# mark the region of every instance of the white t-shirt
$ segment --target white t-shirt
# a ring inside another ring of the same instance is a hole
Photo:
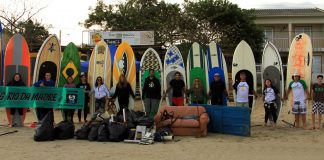
[[[294,101],[298,101],[302,102],[305,101],[305,91],[302,83],[298,82],[292,82],[289,87],[291,87],[293,94],[293,99]]]
[[[110,94],[109,91],[105,85],[101,85],[100,87],[96,87],[94,88],[95,96],[96,99],[100,99],[106,96],[108,96],[109,98]]]
[[[271,88],[266,88],[265,93],[265,102],[271,102],[275,100],[276,99],[276,95],[273,89]]]
[[[247,82],[240,82],[237,86],[237,102],[249,102],[248,98],[249,94],[249,87]]]

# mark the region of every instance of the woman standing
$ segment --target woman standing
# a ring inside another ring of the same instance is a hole
[[[192,88],[190,88],[187,92],[187,97],[189,97],[191,93],[192,94],[191,99],[191,103],[196,104],[204,104],[204,99],[208,98],[207,97],[207,95],[203,86],[200,82],[200,79],[199,78],[195,78],[194,80],[194,84],[193,84]]]
[[[134,99],[135,97],[135,95],[132,89],[130,84],[127,81],[124,75],[122,73],[119,78],[119,82],[117,84],[115,93],[113,97],[111,98],[116,99],[114,98],[118,97],[119,108],[119,112],[118,114],[122,113],[123,108],[128,109],[129,102],[129,98],[130,94]]]
[[[89,93],[91,89],[90,90],[90,86],[88,82],[87,83],[87,78],[85,74],[81,75],[81,82],[75,87],[84,89],[84,94],[85,92],[84,98],[85,96],[84,103],[83,111],[84,113],[84,122],[87,122],[87,115],[89,112]],[[81,121],[81,117],[82,109],[78,109],[78,117],[80,123]]]
[[[102,77],[98,76],[96,79],[95,88],[94,87],[95,97],[95,112],[99,111],[97,110],[105,111],[105,104],[106,100],[110,95],[110,93],[108,89],[104,83],[103,84],[103,80]]]
[[[22,79],[20,74],[19,73],[15,73],[12,79],[6,86],[26,86]],[[10,108],[10,127],[12,127],[13,118],[17,109],[18,112],[21,120],[21,126],[24,126],[23,121],[23,108]]]
[[[265,114],[265,126],[267,125],[268,119],[270,119],[271,125],[274,126],[276,125],[277,117],[278,119],[277,110],[278,108],[276,102],[277,97],[279,97],[280,99],[279,92],[272,84],[271,80],[267,79],[266,79],[263,91],[264,99],[263,97],[264,102]],[[270,117],[270,115],[272,117],[272,121]]]
[[[63,119],[65,121],[69,121],[73,122],[74,110],[75,109],[62,109]],[[68,77],[67,79],[67,83],[62,87],[69,88],[76,88],[76,86],[73,82],[73,78],[72,77]]]

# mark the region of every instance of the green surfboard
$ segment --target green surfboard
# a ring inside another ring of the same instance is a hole
[[[194,84],[194,80],[195,78],[199,78],[200,80],[200,82],[204,88],[204,90],[207,94],[206,89],[208,87],[206,82],[206,78],[200,78],[202,77],[206,77],[206,73],[205,70],[199,67],[194,67],[196,68],[191,69],[190,74],[190,84]],[[203,101],[205,105],[207,103],[207,99],[205,97]],[[188,95],[190,96],[190,100],[193,100],[193,94]],[[194,86],[189,86],[187,87],[191,88]],[[194,103],[193,101],[192,103]]]
[[[60,75],[58,87],[63,87],[67,82],[68,77],[72,77],[73,78],[73,82],[75,85],[79,84],[80,80],[81,68],[80,62],[80,58],[78,50],[75,44],[71,42],[65,47],[62,57],[61,64]],[[63,113],[64,111],[62,109],[62,115],[64,121],[64,117]]]

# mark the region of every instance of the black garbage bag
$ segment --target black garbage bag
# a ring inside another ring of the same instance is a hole
[[[126,109],[125,114],[126,123],[124,123],[124,116],[123,118],[123,114],[117,114],[115,117],[115,121],[118,122],[123,123],[125,124],[126,127],[127,125],[127,128],[134,128],[136,127],[132,112],[133,112],[133,111]]]
[[[91,125],[91,127],[90,131],[88,135],[88,140],[91,141],[96,141],[98,137],[98,131],[99,125],[97,124],[93,125]]]
[[[54,129],[55,139],[59,139],[61,140],[74,138],[75,127],[73,123],[70,121],[62,121],[60,122],[56,125]]]
[[[129,133],[130,133],[129,130],[124,124],[120,123],[110,123],[109,127],[108,125],[109,133],[109,140],[114,142],[118,142],[122,141],[127,138]]]
[[[109,122],[104,121],[100,123],[98,130],[98,136],[97,140],[102,142],[110,140],[109,139],[109,132],[108,125],[109,127]]]
[[[135,124],[137,125],[146,126],[147,128],[151,128],[154,124],[154,120],[148,116],[143,115],[145,116],[140,117],[137,119],[136,120]]]
[[[90,127],[86,122],[82,127],[75,132],[76,139],[82,140],[86,140],[88,139],[88,135],[90,131],[91,128]]]
[[[50,112],[48,112],[44,118],[40,121],[40,125],[35,129],[34,140],[35,141],[51,141],[55,139],[54,134],[53,117],[54,119],[53,114],[51,110]]]

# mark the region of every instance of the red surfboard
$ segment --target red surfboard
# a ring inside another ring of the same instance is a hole
[[[15,34],[9,41],[6,48],[4,60],[4,85],[11,81],[15,73],[19,73],[26,86],[30,86],[30,55],[27,43],[24,37],[18,34]],[[13,121],[11,121],[10,108],[7,108],[6,111],[8,120],[11,125],[17,124],[16,125],[18,126],[24,122],[27,109],[28,108],[23,108],[23,117],[24,118],[20,119],[17,110],[13,118]]]

